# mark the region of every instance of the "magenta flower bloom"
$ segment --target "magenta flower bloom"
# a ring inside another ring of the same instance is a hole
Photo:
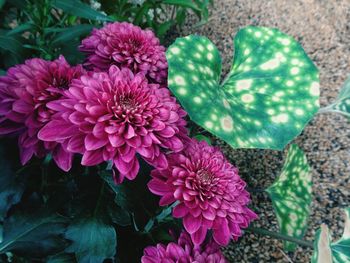
[[[157,84],[149,84],[143,73],[134,74],[127,68],[120,69],[115,66],[111,66],[108,72],[99,72],[91,73],[73,81],[69,89],[65,93],[65,98],[48,104],[48,108],[59,112],[54,120],[50,122],[40,131],[39,136],[42,140],[53,141],[67,140],[67,149],[72,152],[83,154],[82,165],[92,166],[111,160],[120,173],[116,182],[120,183],[126,177],[131,180],[135,178],[139,169],[139,163],[136,157],[136,153],[140,154],[146,161],[158,168],[167,168],[167,162],[164,151],[172,151],[177,152],[183,150],[183,144],[182,140],[187,138],[186,122],[183,118],[186,114],[176,102],[175,98],[170,96],[169,90],[161,87]]]
[[[160,44],[158,39],[151,30],[145,30],[126,22],[120,23],[116,22],[105,25],[102,29],[94,29],[91,35],[83,40],[81,46],[79,47],[81,51],[87,54],[86,66],[91,69],[97,69],[103,71],[107,71],[111,65],[117,65],[119,68],[124,67],[128,68],[135,74],[139,72],[144,72],[149,81],[162,84],[166,83],[167,73],[167,63],[165,55],[165,48]]]
[[[177,242],[178,243],[171,242],[166,246],[162,244],[157,244],[157,246],[152,246],[145,248],[143,256],[141,260],[142,263],[208,263],[226,263],[227,261],[220,250],[219,246],[215,242],[211,241],[205,244],[199,246],[193,244],[190,237],[186,232],[182,232]]]
[[[239,177],[237,169],[228,162],[218,148],[210,146],[205,142],[200,142],[192,140],[184,150],[183,152],[170,154],[168,158],[169,167],[163,170],[157,169],[152,171],[151,175],[153,178],[148,184],[149,189],[153,193],[161,196],[160,205],[168,205],[176,201],[178,202],[173,211],[173,216],[177,218],[183,218],[183,223],[185,228],[191,235],[192,241],[196,244],[201,244],[205,238],[208,229],[213,229],[213,239],[220,245],[227,245],[231,238],[235,240],[242,235],[241,228],[246,228],[253,219],[257,218],[256,214],[246,207],[250,200],[249,193],[244,189],[246,185],[244,181]]]
[[[43,157],[49,152],[51,152],[55,161],[60,168],[66,171],[70,169],[72,160],[72,154],[66,151],[63,146],[55,142],[45,142],[37,138],[37,134],[42,127],[51,120],[51,118],[55,111],[47,107],[47,103],[53,101],[62,97],[63,91],[67,89],[70,83],[73,79],[82,75],[84,71],[81,66],[71,67],[66,61],[62,55],[56,61],[47,61],[35,58],[28,60],[23,64],[15,66],[9,69],[6,76],[0,77],[0,135],[19,135],[19,145],[22,165],[30,160],[33,154],[39,157]]]

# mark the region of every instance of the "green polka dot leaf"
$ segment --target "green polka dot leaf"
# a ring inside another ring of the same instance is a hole
[[[339,94],[335,102],[330,105],[326,107],[321,109],[320,112],[333,112],[340,113],[348,117],[350,117],[350,75],[343,85]]]
[[[210,40],[204,37],[192,35],[178,39],[167,49],[167,57],[169,68],[168,83],[169,87],[181,103],[193,121],[204,128],[225,141],[235,148],[283,149],[285,145],[298,135],[317,111],[319,107],[319,85],[318,70],[301,47],[295,40],[276,29],[250,26],[239,31],[234,39],[235,53],[232,68],[224,81],[220,84],[222,63],[218,49]]]
[[[331,238],[328,227],[324,224],[321,225],[321,229],[317,231],[315,240],[314,245],[314,253],[311,262],[314,263],[326,263],[330,262],[337,263],[350,263],[350,207],[345,210],[345,224],[344,231],[342,237],[337,241],[331,244]]]
[[[309,166],[305,155],[302,150],[299,149],[297,145],[293,144],[289,148],[287,157],[281,173],[277,180],[268,188],[266,189],[272,201],[281,233],[292,237],[301,238],[304,236],[310,212],[310,206],[312,199],[312,180]],[[287,251],[294,251],[296,247],[296,243],[284,242],[284,246]]]

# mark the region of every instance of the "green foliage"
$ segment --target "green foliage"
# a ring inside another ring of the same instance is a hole
[[[19,63],[23,63],[25,59],[33,57],[41,57],[47,59],[55,59],[61,54],[68,58],[69,62],[76,63],[82,59],[82,56],[77,55],[77,48],[80,38],[86,36],[94,26],[97,27],[104,21],[112,21],[112,19],[78,0],[71,1],[63,0],[28,0],[24,1],[8,1],[0,12],[0,21],[2,25],[0,40],[0,55],[3,58],[0,63],[0,67],[5,69]]]
[[[79,0],[53,0],[53,4],[52,2],[53,7],[57,8],[62,10],[68,14],[79,17],[93,20],[104,21],[108,21],[110,22],[114,20],[99,12],[93,9],[88,5],[84,3],[83,3]]]
[[[345,263],[350,262],[350,208],[346,208],[348,209],[344,209],[345,215],[345,222],[344,231],[342,237],[337,241],[331,244],[331,237],[329,233],[329,230],[327,226],[323,224],[316,234],[314,245],[314,252],[313,257],[311,263],[326,263],[330,262],[337,263]]]
[[[93,25],[85,24],[79,24],[81,25],[77,25],[70,27],[68,27],[58,33],[55,37],[52,42],[52,45],[56,46],[59,45],[66,43],[66,42],[81,36],[81,35],[85,35],[89,33],[90,33],[93,28]]]
[[[166,34],[173,26],[177,26],[181,27],[185,22],[186,17],[188,13],[192,12],[196,14],[200,21],[197,25],[205,24],[208,20],[208,8],[212,1],[210,0],[165,0],[161,1],[157,0],[133,1],[123,0],[101,0],[102,8],[103,10],[118,21],[127,21],[144,28],[152,28],[158,37],[162,40]]]
[[[119,185],[116,185],[113,180],[110,171],[102,171],[100,174],[101,178],[106,182],[110,190],[112,190],[115,195],[114,202],[118,209],[125,212],[119,214],[119,218],[112,214],[110,214],[111,218],[119,225],[124,225],[126,222],[125,210],[131,219],[135,229],[138,231],[142,231],[149,220],[152,217],[157,213],[158,205],[157,198],[152,194],[148,190],[145,186],[149,179],[149,174],[153,168],[151,166],[140,160],[141,168],[137,177],[133,182],[126,181]]]
[[[124,21],[131,22],[144,28],[150,28],[154,30],[158,37],[162,39],[173,26],[183,26],[188,12],[193,12],[200,18],[200,24],[204,24],[208,19],[208,7],[211,1],[207,0],[183,1],[161,1],[155,0],[139,1],[143,4],[133,3],[127,0],[101,0],[101,9],[97,0],[97,8],[89,5],[84,1],[78,0],[30,0],[0,2],[0,22],[2,26],[0,30],[0,69],[6,69],[16,64],[23,63],[25,59],[33,57],[40,57],[51,60],[56,58],[61,54],[65,56],[70,63],[77,63],[82,61],[83,57],[77,50],[79,40],[88,35],[93,27],[101,27],[103,22]]]
[[[297,238],[302,238],[305,233],[310,213],[310,207],[312,200],[312,179],[309,166],[305,155],[302,150],[299,149],[297,145],[293,144],[289,148],[287,157],[281,173],[273,185],[266,189],[272,201],[280,228],[280,233]],[[296,243],[284,242],[285,250],[294,251],[296,247]]]
[[[0,254],[11,251],[19,255],[35,258],[42,257],[62,251],[68,243],[63,237],[66,225],[66,220],[56,214],[45,211],[39,211],[35,212],[31,211],[26,213],[18,212],[10,216],[5,222],[3,228],[3,240],[0,244]]]
[[[175,43],[168,48],[167,55],[169,70],[168,85],[186,110],[193,121],[236,148],[246,148],[281,149],[301,132],[304,127],[317,111],[319,106],[319,88],[318,71],[312,62],[307,56],[300,45],[292,38],[275,29],[260,27],[248,27],[239,31],[234,39],[235,47],[234,61],[230,73],[220,85],[221,65],[221,58],[217,49],[210,40],[204,37],[192,36],[177,39]]]
[[[324,108],[320,109],[320,112],[331,112],[340,113],[348,117],[350,117],[350,76],[349,76],[341,88],[339,94],[334,102],[330,105]]]
[[[22,196],[25,187],[26,179],[26,175],[17,175],[14,171],[9,156],[5,154],[5,149],[0,144],[0,165],[1,169],[0,186],[0,222],[2,222],[6,216],[8,211],[11,207],[19,202]]]
[[[78,262],[85,263],[103,262],[105,259],[114,257],[116,252],[116,234],[115,230],[112,225],[107,224],[98,218],[88,217],[82,217],[77,221],[72,223],[68,228],[65,234],[66,238],[73,241],[71,245],[65,250],[68,252],[75,253],[76,258]]]
[[[200,134],[193,137],[199,141],[205,141],[210,145],[212,144],[211,139],[208,137],[204,135],[202,135]]]

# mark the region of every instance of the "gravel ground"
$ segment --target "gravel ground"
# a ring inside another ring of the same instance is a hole
[[[218,47],[222,54],[225,74],[228,70],[233,56],[232,38],[241,26],[254,25],[276,27],[292,36],[299,41],[320,70],[321,88],[321,106],[325,106],[333,101],[337,95],[340,87],[350,72],[350,0],[297,0],[293,1],[249,0],[215,0],[209,23],[200,28],[194,29],[190,20],[188,26],[182,30],[181,35],[195,33],[209,37]],[[295,141],[306,153],[312,169],[314,198],[309,226],[305,239],[312,242],[316,230],[323,222],[330,226],[335,238],[341,236],[343,225],[341,209],[350,205],[350,133],[350,122],[343,116],[332,114],[319,114],[311,121],[302,134]],[[255,150],[234,150],[219,140],[215,142],[222,148],[226,155],[240,170],[241,175],[251,187],[265,188],[273,182],[281,169],[286,152]],[[294,253],[290,254],[283,251],[282,242],[276,240],[247,233],[238,243],[231,243],[225,252],[230,262],[309,262],[313,250],[300,247]],[[259,215],[260,219],[255,225],[271,230],[278,230],[277,223],[270,200],[263,192],[252,196],[253,200],[252,206]]]

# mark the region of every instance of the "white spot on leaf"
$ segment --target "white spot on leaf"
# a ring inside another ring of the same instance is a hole
[[[231,117],[232,116],[227,115],[226,116],[220,119],[221,125],[224,131],[225,131],[229,132],[233,130],[233,121]]]
[[[272,59],[262,64],[260,67],[262,70],[271,70],[276,68],[279,67],[280,63],[280,61],[276,58],[274,59]]]
[[[314,96],[318,96],[320,95],[320,91],[319,84],[318,82],[313,82],[311,85],[310,90],[310,94]]]
[[[243,79],[245,80],[240,80],[236,81],[236,90],[239,91],[246,90],[250,88],[252,84],[253,81],[250,79]]]

